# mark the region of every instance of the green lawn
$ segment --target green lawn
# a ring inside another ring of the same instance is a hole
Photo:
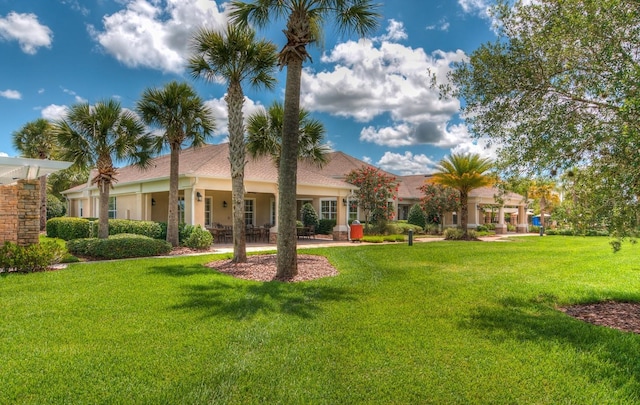
[[[612,254],[606,238],[528,237],[511,242],[444,242],[378,245],[311,250],[307,253],[326,255],[342,274],[334,278],[295,284],[249,282],[222,275],[201,266],[215,256],[71,264],[67,270],[0,276],[0,403],[60,404],[65,403],[164,403],[347,404],[354,403],[441,404],[460,403],[615,404],[640,402],[640,336],[582,323],[554,309],[558,305],[612,299],[640,301],[639,245],[625,245],[620,253]]]

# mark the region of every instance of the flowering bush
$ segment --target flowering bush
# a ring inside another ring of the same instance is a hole
[[[379,225],[386,224],[386,221],[395,217],[395,205],[393,202],[397,200],[398,185],[396,178],[374,167],[365,165],[358,169],[352,170],[346,177],[346,181],[358,187],[356,193],[357,206],[362,209],[365,219],[365,228],[367,228],[370,221],[375,221]]]
[[[426,214],[427,220],[428,223],[437,224],[441,224],[445,213],[457,211],[460,207],[460,199],[459,192],[452,188],[437,184],[427,183],[420,187],[420,191],[424,194],[421,201],[422,206]]]

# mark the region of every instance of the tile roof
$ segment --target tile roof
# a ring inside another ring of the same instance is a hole
[[[220,179],[231,179],[230,171],[228,142],[219,144],[208,144],[198,148],[185,148],[180,152],[179,169],[180,176]],[[170,155],[166,154],[153,159],[149,168],[144,170],[132,165],[123,167],[118,169],[117,182],[115,186],[133,183],[152,181],[160,179],[168,179],[170,166]],[[278,173],[277,168],[269,157],[259,157],[254,159],[248,156],[245,168],[245,182],[261,182],[278,183]],[[344,189],[352,189],[351,185],[339,179],[328,175],[324,172],[309,164],[299,163],[298,168],[298,185],[312,185],[332,187]],[[88,186],[84,184],[65,191],[68,192],[80,191]]]

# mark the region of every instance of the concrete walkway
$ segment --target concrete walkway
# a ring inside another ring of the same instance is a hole
[[[315,239],[298,239],[297,244],[297,249],[320,248],[346,246],[356,246],[379,245],[379,243],[353,242],[347,241],[334,241],[331,239],[317,238]],[[277,247],[275,244],[260,242],[248,242],[246,245],[247,252],[276,251]],[[523,234],[510,233],[506,234],[478,238],[481,240],[489,242],[503,242],[507,241],[509,237],[518,236],[528,236],[532,235],[536,236],[538,234]],[[221,244],[214,244],[214,250],[206,252],[206,254],[229,253],[233,253],[233,244],[229,243]],[[414,243],[420,243],[444,241],[442,237],[423,237],[419,238],[414,238]],[[394,242],[397,244],[406,244],[409,242]]]

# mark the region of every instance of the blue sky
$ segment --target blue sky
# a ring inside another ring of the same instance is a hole
[[[442,157],[451,153],[472,151],[491,156],[491,152],[472,138],[458,116],[460,100],[441,100],[428,83],[427,73],[429,69],[443,79],[452,62],[461,60],[481,44],[495,39],[487,12],[488,0],[394,0],[382,2],[380,29],[371,38],[339,37],[328,27],[323,48],[310,48],[314,63],[306,63],[303,77],[301,103],[327,128],[326,139],[333,149],[342,151],[396,174],[429,173]],[[225,86],[193,80],[184,69],[185,58],[189,55],[188,42],[192,32],[202,26],[221,29],[227,23],[226,2],[198,0],[0,0],[0,155],[18,156],[11,143],[11,134],[28,122],[41,117],[54,120],[62,118],[66,108],[78,102],[94,102],[114,97],[126,108],[133,108],[145,88],[162,86],[172,80],[183,80],[192,84],[213,110],[218,128],[212,143],[224,142],[227,136],[226,123]],[[280,72],[278,89],[271,92],[246,89],[245,115],[283,99],[285,74]],[[281,47],[284,41],[281,24],[257,33]]]

